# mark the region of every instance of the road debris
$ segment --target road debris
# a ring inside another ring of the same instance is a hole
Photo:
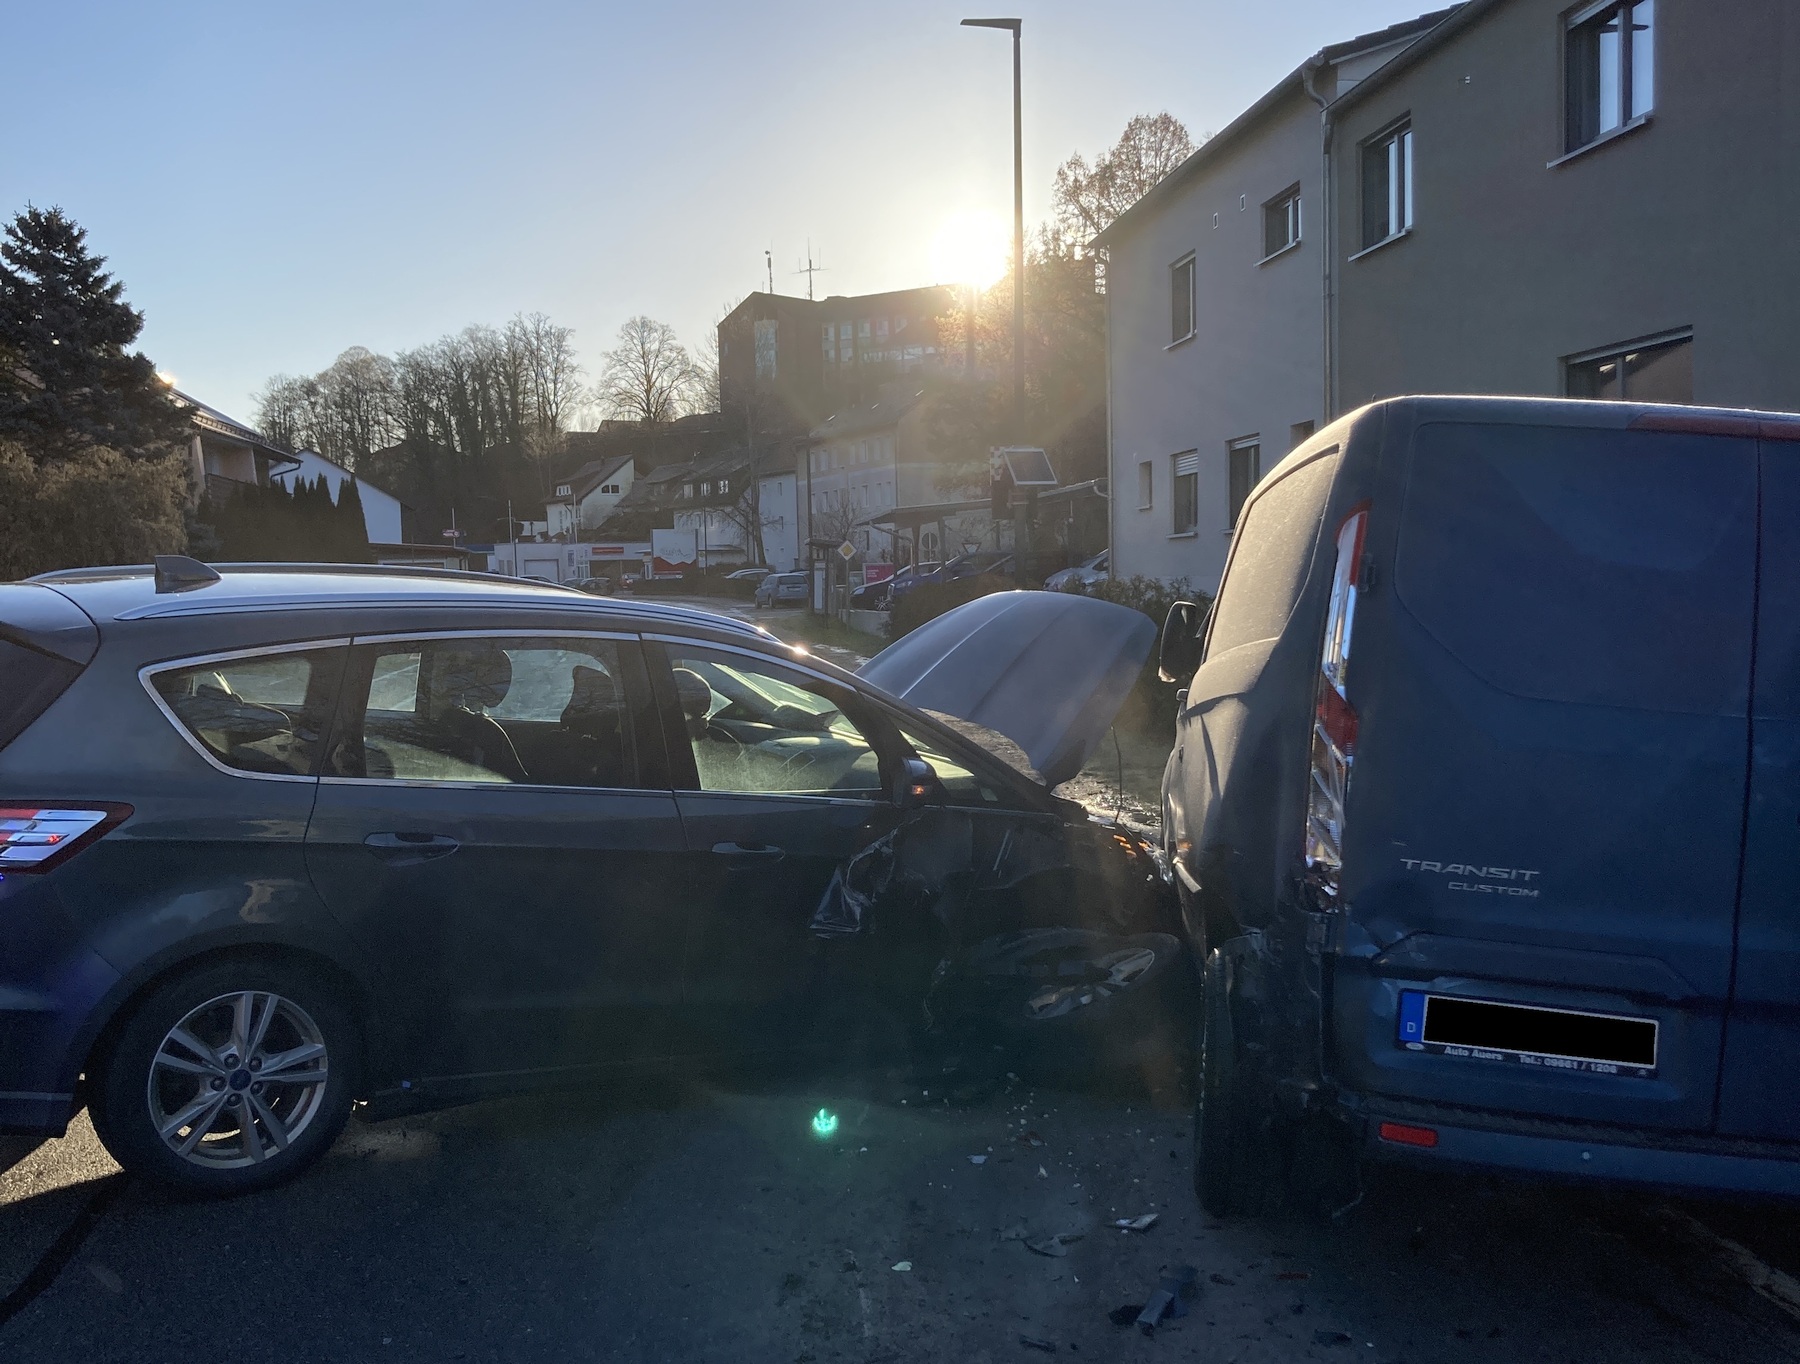
[[[1056,1233],[1049,1236],[1026,1238],[1024,1242],[1028,1250],[1040,1255],[1052,1257],[1065,1257],[1068,1253],[1068,1245],[1083,1238],[1081,1233]]]
[[[910,1260],[901,1260],[890,1267],[895,1272],[910,1272],[914,1266]]]
[[[1046,1144],[1043,1138],[1033,1129],[1020,1133],[1016,1139],[1020,1143],[1030,1147],[1037,1148],[1042,1147]]]
[[[1040,1165],[1037,1171],[1037,1178],[1048,1178],[1048,1173],[1044,1166]]]
[[[1209,1276],[1210,1281],[1216,1285],[1227,1286],[1236,1286],[1235,1280],[1216,1272],[1212,1272]]]
[[[1187,1300],[1197,1293],[1197,1269],[1190,1264],[1162,1267],[1157,1291],[1143,1305],[1131,1304],[1114,1309],[1109,1316],[1116,1326],[1136,1324],[1145,1335],[1152,1335],[1159,1324],[1165,1320],[1187,1316]]]
[[[1338,1330],[1318,1329],[1313,1332],[1313,1342],[1318,1345],[1327,1346],[1348,1345],[1352,1343],[1352,1338],[1348,1333]]]
[[[1020,1333],[1019,1340],[1022,1345],[1028,1348],[1054,1354],[1057,1349],[1055,1342],[1027,1335]]]
[[[973,1165],[980,1166],[985,1164],[988,1158],[984,1153],[979,1155],[971,1155],[967,1157],[968,1161]]]
[[[1137,1217],[1115,1219],[1111,1225],[1125,1232],[1145,1232],[1159,1220],[1160,1214],[1156,1213],[1148,1213]]]

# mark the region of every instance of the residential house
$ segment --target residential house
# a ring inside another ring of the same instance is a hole
[[[545,504],[545,520],[548,534],[574,540],[583,539],[584,533],[600,526],[630,491],[636,476],[636,461],[632,455],[616,455],[586,463],[555,485],[552,499]]]
[[[971,544],[989,544],[994,532],[984,470],[979,471],[979,489],[965,485],[967,471],[947,468],[935,455],[927,427],[929,407],[925,391],[908,385],[886,385],[875,400],[834,413],[810,432],[810,447],[801,470],[800,500],[806,516],[806,540],[816,548],[850,542],[866,560],[897,563],[940,559]]]
[[[189,411],[193,432],[189,442],[189,457],[192,474],[190,497],[195,505],[207,493],[218,499],[229,496],[237,485],[269,485],[272,469],[290,468],[295,461],[288,450],[263,436],[260,432],[187,394],[174,389],[173,400]]]
[[[883,382],[937,368],[942,358],[937,320],[955,307],[955,291],[940,285],[881,293],[814,300],[760,292],[752,293],[718,324],[721,408],[737,430],[768,434],[802,435],[843,406],[868,400]]]
[[[1325,48],[1287,75],[1239,117],[1205,143],[1096,239],[1107,253],[1110,503],[1114,574],[1186,579],[1210,591],[1220,578],[1237,513],[1262,472],[1313,431],[1325,415],[1323,344],[1322,106],[1354,89],[1450,13],[1442,11]]]
[[[1800,17],[1791,0],[1739,0],[1727,6],[1683,0],[1567,4],[1565,0],[1473,0],[1331,108],[1331,412],[1344,412],[1375,398],[1416,391],[1533,394],[1800,410],[1792,315],[1800,290],[1800,100]]]
[[[798,510],[794,502],[796,481],[787,447],[777,442],[754,447],[740,446],[678,464],[665,465],[641,475],[594,534],[603,539],[649,541],[656,530],[679,530],[693,533],[697,565],[703,569],[757,562],[760,539],[761,563],[776,569],[793,568],[798,560]]]

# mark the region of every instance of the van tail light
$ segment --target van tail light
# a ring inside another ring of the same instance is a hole
[[[1305,879],[1318,910],[1331,911],[1338,907],[1345,801],[1355,755],[1359,725],[1357,713],[1347,699],[1346,686],[1368,509],[1366,503],[1346,517],[1336,535],[1336,557],[1316,683],[1304,848]]]
[[[74,804],[0,801],[0,873],[44,873],[56,867],[124,821],[133,812],[130,805],[101,802]]]
[[[1378,1133],[1382,1141],[1428,1149],[1437,1147],[1439,1141],[1438,1132],[1431,1128],[1387,1121],[1379,1123]]]

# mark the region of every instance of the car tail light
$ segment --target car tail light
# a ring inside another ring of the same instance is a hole
[[[1383,1141],[1422,1148],[1436,1148],[1439,1139],[1437,1131],[1431,1128],[1384,1121],[1379,1124],[1379,1136]]]
[[[1337,909],[1345,801],[1356,749],[1359,717],[1347,699],[1346,680],[1351,650],[1359,574],[1368,515],[1366,504],[1349,514],[1336,535],[1336,559],[1316,681],[1304,849],[1305,877],[1319,910]]]
[[[42,873],[53,868],[99,838],[130,815],[133,807],[113,803],[45,804],[21,802],[0,802],[0,873]]]

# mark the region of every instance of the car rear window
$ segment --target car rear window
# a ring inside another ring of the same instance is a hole
[[[83,670],[79,664],[0,638],[0,749],[4,747],[36,720]]]
[[[1336,448],[1302,464],[1256,494],[1240,522],[1228,568],[1213,611],[1207,653],[1209,658],[1245,644],[1279,637],[1294,607],[1320,536],[1321,525],[1340,460]]]
[[[331,648],[257,655],[161,669],[151,675],[151,684],[173,720],[202,750],[223,765],[242,772],[278,775],[310,775],[315,771],[332,689],[342,668],[343,650]]]
[[[1442,645],[1480,678],[1508,692],[1533,698],[1637,709],[1738,715],[1745,711],[1750,671],[1756,512],[1756,443],[1726,437],[1531,426],[1430,423],[1416,433],[1397,553],[1396,588],[1402,603]]]

